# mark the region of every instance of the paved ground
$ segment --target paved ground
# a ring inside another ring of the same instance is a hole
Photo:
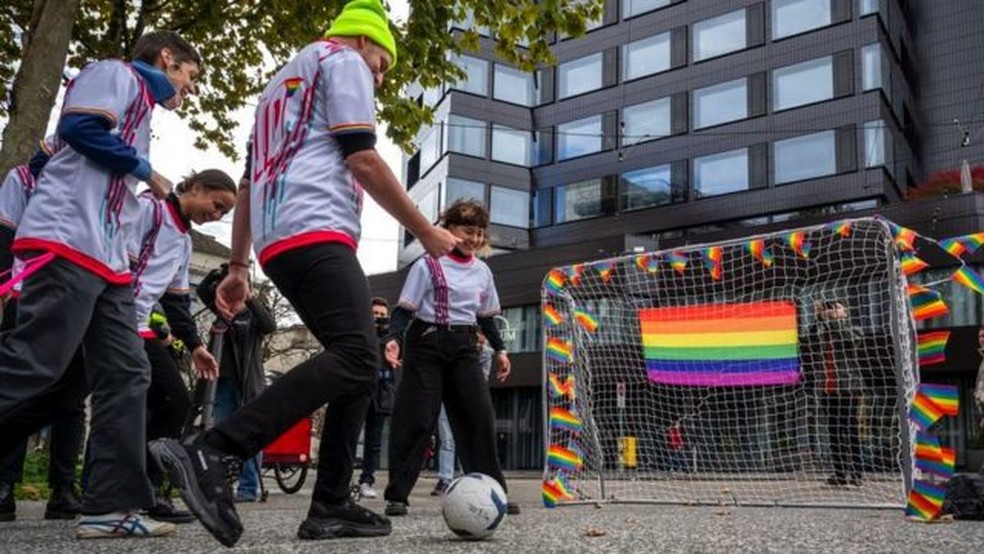
[[[386,538],[314,542],[296,541],[296,528],[304,516],[309,498],[309,488],[290,496],[274,491],[267,503],[242,505],[240,511],[246,530],[235,551],[263,553],[333,551],[406,554],[430,552],[490,552],[514,554],[522,552],[647,552],[716,553],[822,552],[921,553],[979,552],[984,540],[984,523],[964,522],[929,525],[908,523],[897,510],[703,507],[629,504],[567,507],[551,510],[542,507],[538,479],[511,479],[511,499],[520,503],[524,514],[508,518],[492,540],[472,544],[455,539],[441,519],[438,501],[428,496],[434,479],[422,479],[411,502],[411,515],[394,519],[394,533]],[[160,539],[79,541],[72,538],[73,523],[43,521],[43,502],[20,502],[17,522],[0,523],[0,552],[20,553],[35,552],[163,552],[177,554],[226,551],[197,524],[181,526],[175,536]],[[382,500],[368,500],[366,505],[382,511]]]

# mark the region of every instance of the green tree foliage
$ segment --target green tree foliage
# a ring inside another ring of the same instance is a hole
[[[321,36],[346,0],[82,0],[75,26],[67,64],[75,69],[90,61],[110,57],[127,57],[141,32],[163,28],[178,31],[201,51],[204,64],[199,96],[182,108],[182,114],[197,133],[196,146],[214,145],[233,159],[242,145],[232,144],[232,114],[262,89],[271,73],[300,47]],[[415,81],[428,88],[463,77],[461,71],[448,60],[451,55],[485,46],[517,66],[529,70],[553,62],[548,45],[558,31],[574,36],[585,32],[586,22],[601,16],[602,0],[410,0],[410,19],[395,29],[401,60],[378,95],[380,119],[388,124],[388,134],[406,149],[421,126],[433,120],[431,110],[402,95],[406,85]],[[10,90],[20,50],[15,37],[30,23],[32,0],[4,0],[0,16],[0,99]],[[470,12],[476,25],[490,28],[494,39],[480,37],[475,29],[451,32],[451,22],[464,20]],[[0,117],[9,117],[0,103]]]

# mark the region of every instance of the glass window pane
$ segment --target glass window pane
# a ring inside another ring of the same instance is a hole
[[[882,87],[882,62],[881,49],[879,44],[871,44],[862,48],[862,83],[864,92]]]
[[[631,17],[669,5],[672,0],[622,0],[622,14],[623,19]]]
[[[670,33],[662,34],[629,43],[623,46],[622,52],[623,60],[623,80],[630,80],[670,69]]]
[[[448,206],[458,199],[473,199],[485,204],[485,186],[483,183],[467,180],[448,177],[444,193],[444,207]]]
[[[540,188],[535,191],[533,203],[534,207],[533,212],[533,223],[536,228],[548,226],[552,224],[553,203],[553,188]]]
[[[439,159],[441,154],[440,145],[441,133],[432,128],[421,142],[420,153],[420,171],[421,175],[427,172],[431,167]]]
[[[747,117],[747,80],[743,78],[737,80],[699,89],[694,91],[694,128],[700,128],[743,119]]]
[[[597,179],[589,181],[555,187],[555,223],[563,223],[602,215],[601,179]]]
[[[628,145],[669,136],[671,132],[671,98],[664,98],[623,108],[623,130],[622,145]]]
[[[685,188],[676,183],[672,182],[671,165],[664,165],[623,173],[620,178],[621,206],[623,210],[627,210],[669,204],[685,200]]]
[[[777,39],[814,29],[830,25],[832,21],[831,6],[831,0],[772,0],[772,38]]]
[[[498,161],[529,167],[531,159],[531,132],[518,130],[499,125],[493,125],[492,138],[492,159]]]
[[[528,192],[493,186],[491,186],[490,218],[492,223],[516,227],[529,228],[529,219],[530,205]]]
[[[601,114],[587,118],[563,124],[557,125],[558,145],[557,155],[559,161],[601,151],[602,145],[602,121]]]
[[[423,215],[431,222],[437,222],[439,211],[439,186],[434,186],[423,195],[417,205],[418,208]]]
[[[482,158],[486,157],[486,122],[453,114],[448,117],[448,121],[445,127],[447,136],[446,147],[450,151]]]
[[[776,69],[773,73],[773,110],[780,110],[827,100],[833,98],[833,61],[831,56]]]
[[[864,144],[865,152],[864,154],[865,166],[869,168],[885,165],[886,161],[886,135],[884,122],[880,120],[876,120],[864,123]]]
[[[560,64],[558,68],[558,98],[561,99],[601,88],[602,84],[602,55],[600,52],[595,54]]]
[[[789,183],[836,173],[836,137],[833,130],[777,141],[774,145],[775,173],[775,184]]]
[[[469,56],[461,55],[451,60],[466,73],[466,76],[456,83],[452,84],[452,88],[466,92],[484,96],[488,95],[488,85],[487,81],[488,65],[487,61]]]
[[[746,11],[743,9],[696,23],[693,27],[693,61],[698,61],[711,58],[735,51],[743,49],[747,46],[746,25]]]
[[[739,191],[749,190],[749,182],[748,149],[742,149],[696,158],[693,162],[694,194],[696,198],[704,198]]]
[[[879,10],[879,0],[859,0],[859,12],[861,16],[862,16],[878,12]]]
[[[425,105],[433,107],[442,99],[444,92],[443,86],[439,86],[425,89],[423,99]]]
[[[495,64],[495,68],[493,92],[494,99],[526,106],[533,106],[537,95],[534,86],[533,74],[500,64]]]

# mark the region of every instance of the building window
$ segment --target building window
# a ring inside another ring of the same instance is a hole
[[[478,95],[484,96],[488,96],[488,85],[487,81],[488,69],[488,62],[484,60],[464,55],[453,58],[452,62],[464,71],[466,75],[460,80],[452,85],[454,89]]]
[[[837,170],[836,155],[836,132],[832,130],[778,141],[774,143],[775,176],[775,184],[783,184],[835,174]]]
[[[651,11],[671,4],[671,0],[622,0],[622,17],[625,19]]]
[[[423,95],[423,101],[426,106],[433,107],[437,105],[443,97],[445,91],[443,85],[438,85],[438,86],[425,89]]]
[[[622,49],[623,71],[623,80],[630,80],[668,70],[671,66],[670,51],[670,33],[665,33],[625,44]]]
[[[599,178],[588,181],[555,187],[555,223],[561,223],[570,222],[602,215],[602,182]]]
[[[560,64],[558,68],[558,81],[557,88],[559,100],[601,88],[602,84],[602,54],[601,52]]]
[[[420,174],[423,175],[440,159],[441,153],[441,134],[438,130],[431,128],[421,142],[420,153]]]
[[[539,188],[534,192],[533,201],[533,225],[538,228],[548,226],[552,224],[553,206],[553,188]]]
[[[604,8],[597,18],[589,20],[585,22],[585,31],[586,33],[603,26],[604,24]],[[565,32],[561,31],[559,35],[560,40],[564,40],[571,37],[571,35]],[[572,0],[569,4],[584,4],[593,0]]]
[[[863,16],[876,13],[879,11],[879,0],[859,0],[859,12],[860,16]]]
[[[693,27],[693,61],[705,60],[743,49],[747,47],[747,36],[746,11],[742,9],[696,23]]]
[[[529,167],[531,161],[531,133],[499,125],[493,123],[492,134],[492,160]]]
[[[495,64],[494,73],[493,96],[497,100],[528,106],[536,105],[537,93],[534,83],[534,74],[500,64]]]
[[[886,165],[886,151],[890,147],[886,140],[886,131],[884,121],[880,120],[865,122],[863,126],[864,136],[864,153],[865,167],[870,168]]]
[[[529,228],[530,197],[528,192],[495,186],[491,186],[490,219],[492,223],[515,227]]]
[[[743,78],[736,80],[693,91],[694,118],[694,128],[701,128],[743,119],[747,117],[748,111],[747,88],[747,79]]]
[[[830,25],[832,21],[831,0],[772,0],[771,14],[772,18],[772,38],[777,39],[798,34],[806,31],[823,27]]]
[[[825,57],[777,69],[773,73],[773,110],[781,110],[827,100],[833,98],[834,83],[833,70],[833,57]]]
[[[453,178],[448,178],[444,192],[444,201],[443,206],[448,206],[457,200],[462,199],[474,199],[484,204],[486,200],[485,187],[483,183],[468,180]]]
[[[623,109],[622,145],[625,146],[669,136],[672,132],[671,127],[671,98],[663,98],[639,104],[628,106]]]
[[[748,149],[744,148],[693,159],[693,170],[694,192],[696,198],[705,198],[749,189],[749,156]]]
[[[882,87],[882,54],[880,44],[871,44],[862,48],[861,54],[862,60],[862,85],[864,91],[874,90]]]
[[[539,352],[542,348],[542,342],[541,335],[542,331],[541,310],[540,305],[531,305],[527,306],[509,307],[503,309],[502,315],[509,323],[509,329],[515,332],[515,338],[511,341],[506,341],[505,345],[507,350],[511,352]]]
[[[457,115],[451,114],[445,126],[446,137],[446,146],[449,151],[482,158],[486,158],[486,122]]]
[[[600,114],[592,117],[557,125],[558,144],[557,157],[559,161],[598,152],[602,150],[602,118]]]
[[[439,185],[436,183],[422,195],[420,201],[416,204],[419,210],[430,222],[437,222],[439,211]]]
[[[672,181],[672,170],[670,164],[638,170],[621,174],[620,181],[621,210],[631,210],[685,201],[685,188]]]

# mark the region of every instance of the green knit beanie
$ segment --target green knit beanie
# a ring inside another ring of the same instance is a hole
[[[394,66],[397,59],[397,52],[395,40],[390,30],[387,14],[380,0],[354,0],[346,4],[341,13],[335,18],[325,36],[327,37],[338,36],[352,37],[365,36],[382,47],[392,56]]]

